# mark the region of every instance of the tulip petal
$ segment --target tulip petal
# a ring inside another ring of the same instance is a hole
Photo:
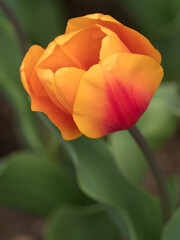
[[[69,20],[67,25],[66,32],[67,33],[79,30],[88,26],[90,26],[94,24],[98,24],[105,27],[110,29],[118,35],[118,36],[121,40],[128,48],[132,53],[141,54],[149,56],[153,58],[159,63],[161,62],[161,56],[159,52],[154,48],[147,38],[142,35],[138,32],[130,28],[125,26],[110,16],[109,15],[97,14],[92,14],[81,17],[73,18]]]
[[[64,139],[67,140],[71,140],[76,138],[82,135],[75,124],[71,114],[68,111],[59,101],[56,97],[56,93],[55,80],[54,73],[49,69],[43,69],[37,68],[37,73],[38,77],[45,89],[48,97],[44,98],[37,98],[34,96],[31,97],[32,101],[31,107],[33,111],[40,111],[45,113],[50,119],[60,130]]]
[[[81,136],[82,134],[78,129],[72,118],[73,117],[68,116],[65,112],[60,109],[59,109],[47,98],[42,98],[32,97],[31,107],[32,111],[37,111],[45,113],[51,121],[52,122],[53,122],[60,131],[62,135],[62,137],[66,140],[72,140],[77,138]]]
[[[63,50],[61,46],[58,46],[58,45],[54,43],[55,46],[54,47],[51,53],[43,60],[38,66],[40,68],[44,69],[48,68],[52,70],[54,72],[56,72],[59,68],[64,67],[69,67],[74,66],[72,67],[77,67],[77,65]]]
[[[33,45],[26,54],[23,60],[22,64],[20,68],[21,78],[22,83],[26,91],[27,91],[29,95],[31,90],[30,78],[33,71],[39,59],[42,55],[44,51],[45,50],[41,47],[37,45]]]
[[[78,30],[78,31],[66,34],[61,35],[55,38],[55,40],[48,45],[38,62],[39,67],[43,68],[44,67],[52,67],[51,69],[55,72],[58,67],[53,67],[57,65],[57,62],[59,62],[62,59],[66,62],[64,63],[65,65],[67,60],[67,64],[69,67],[69,60],[65,54],[65,56],[61,56],[62,52],[62,50],[59,54],[59,48],[56,46],[60,46],[64,44],[68,41],[81,30]],[[72,64],[71,60],[70,63],[71,64]],[[56,52],[57,49],[57,54]],[[59,59],[57,59],[58,57]],[[60,60],[58,61],[56,60]],[[55,70],[53,69],[55,68]],[[47,59],[49,60],[46,60]]]
[[[37,71],[37,75],[41,83],[45,89],[46,90],[46,94],[50,99],[55,106],[60,109],[67,113],[69,115],[68,111],[66,110],[58,100],[56,97],[55,83],[55,79],[53,71],[49,69],[42,69],[38,67],[36,70]]]
[[[99,64],[93,66],[85,73],[81,80],[74,106],[73,113],[73,117],[80,131],[87,136],[93,138],[99,138],[112,132],[129,128],[133,126],[146,109],[151,99],[162,79],[163,75],[163,71],[161,66],[151,58],[147,56],[127,53],[118,53],[110,56],[105,59]]]
[[[103,38],[101,46],[100,55],[100,60],[102,60],[107,57],[115,53],[122,52],[130,52],[128,48],[126,46],[118,37],[115,33],[107,28],[103,27],[101,27],[101,29],[107,36]]]
[[[72,116],[70,116],[66,113],[65,112],[64,108],[61,104],[61,108],[58,108],[50,99],[43,85],[41,89],[39,89],[40,92],[43,87],[44,95],[43,93],[44,97],[39,97],[35,96],[30,83],[30,78],[32,78],[32,72],[36,72],[35,67],[36,66],[39,59],[44,51],[44,49],[38,46],[35,45],[30,48],[25,57],[22,64],[20,69],[21,75],[21,79],[24,86],[31,98],[31,107],[32,111],[39,111],[45,113],[49,118],[60,130],[64,139],[69,140],[74,139],[82,135],[80,131],[78,129],[72,118]],[[45,78],[46,74],[51,74],[46,72],[43,77]],[[50,94],[50,90],[48,93]],[[36,76],[37,78],[37,73]],[[39,77],[38,80],[39,82]]]
[[[100,20],[103,15],[103,14],[96,13],[94,14],[89,14],[82,17],[76,17],[68,20],[67,26],[65,32],[66,34],[69,33],[73,32],[86,27],[97,23],[101,23],[97,21]]]
[[[55,74],[55,82],[56,94],[58,99],[71,114],[72,114],[73,110],[73,107],[79,85],[80,82],[83,75],[84,75],[84,71],[80,69],[70,67],[72,68],[62,68],[58,70]]]
[[[98,63],[99,61],[99,53],[101,48],[101,44],[102,40],[106,35],[101,29],[98,25],[94,25],[93,26],[86,28],[79,32],[74,36],[67,42],[62,46],[63,51],[67,54],[77,63],[77,67],[78,67],[84,70],[88,70],[91,66]]]
[[[49,69],[49,71],[51,71],[56,72],[59,68],[64,67],[72,67],[70,66],[76,67],[78,64],[71,58],[70,54],[68,55],[61,46],[56,43],[56,41],[53,41],[53,42],[49,44],[47,48],[42,55],[36,66],[36,68],[41,69]],[[34,94],[39,97],[44,97],[48,94],[46,93],[42,94],[40,90],[41,88],[42,90],[45,83],[45,81],[42,87],[42,81],[39,81],[39,79],[37,75],[37,71],[34,71],[31,78],[31,83],[33,90]],[[53,96],[53,95],[52,93],[50,99],[54,102],[56,101],[52,100]],[[61,43],[64,42],[66,42],[63,36],[63,39]],[[70,34],[73,35],[75,34]],[[48,93],[47,89],[46,90]]]
[[[74,67],[79,68],[84,70],[88,70],[94,64],[98,63],[99,59],[99,54],[101,46],[102,39],[107,35],[101,30],[101,26],[94,25],[80,31],[77,31],[69,36],[69,34],[65,35],[60,36],[53,41],[55,47],[50,46],[50,54],[45,53],[49,51],[48,47],[42,57],[43,61],[39,65],[39,67],[44,69],[49,68],[54,72],[63,67]],[[46,59],[44,55],[48,57]]]

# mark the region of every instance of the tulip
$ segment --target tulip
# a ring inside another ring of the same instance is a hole
[[[45,113],[48,117],[57,127],[65,140],[71,140],[79,137],[83,134],[91,138],[98,138],[117,131],[131,128],[138,120],[147,108],[163,77],[163,70],[161,66],[161,55],[152,45],[147,38],[131,28],[125,26],[110,16],[101,14],[93,14],[71,19],[68,22],[65,34],[58,36],[50,43],[46,49],[36,45],[32,46],[25,56],[20,69],[22,83],[24,87],[31,99],[31,107],[32,111],[39,111]]]

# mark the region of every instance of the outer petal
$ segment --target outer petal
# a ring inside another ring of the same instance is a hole
[[[72,116],[56,97],[55,81],[54,77],[54,73],[49,69],[41,69],[37,68],[37,72],[39,79],[43,85],[46,90],[47,94],[47,97],[42,98],[38,98],[34,96],[31,96],[32,102],[31,107],[33,111],[40,111],[46,114],[50,119],[60,130],[64,139],[69,140],[75,139],[76,138],[82,135],[82,134],[77,127],[73,120]]]
[[[77,66],[77,64],[65,53],[61,47],[61,45],[65,44],[67,42],[75,35],[79,32],[82,30],[80,30],[75,32],[67,34],[62,35],[58,37],[52,42],[50,43],[41,56],[38,61],[36,65],[36,67],[44,69],[50,69],[54,72],[61,67]],[[31,82],[32,87],[34,94],[38,97],[44,97],[47,95],[45,91],[44,90],[43,92],[44,88],[39,80],[36,70],[32,73]]]
[[[32,97],[31,107],[32,111],[39,111],[45,113],[49,118],[59,129],[62,135],[65,140],[72,140],[82,135],[78,129],[72,118],[68,116],[65,112],[60,109],[59,109],[47,98],[40,98]]]
[[[126,53],[117,53],[119,54],[114,54],[108,57],[99,64],[94,66],[87,71],[83,77],[80,84],[74,106],[74,111],[73,116],[76,123],[81,132],[87,136],[93,138],[98,138],[115,131],[126,129],[133,126],[146,109],[151,99],[162,79],[163,73],[162,67],[151,58],[146,56]]]
[[[147,38],[146,38],[142,35],[136,31],[130,28],[125,26],[110,16],[101,14],[91,14],[83,17],[74,18],[69,20],[67,25],[66,32],[67,33],[75,31],[86,27],[94,24],[98,24],[102,26],[106,27],[110,29],[116,33],[124,44],[125,44],[132,53],[141,54],[149,56],[153,58],[159,63],[161,62],[161,56],[158,51],[154,48]]]
[[[29,95],[31,87],[30,80],[31,75],[38,61],[42,54],[43,54],[44,50],[43,48],[37,45],[33,45],[26,54],[23,60],[22,64],[20,68],[21,78],[22,83],[26,91],[27,91]]]
[[[105,15],[98,13],[94,13],[96,14],[90,14],[80,17],[73,18],[68,20],[68,21],[65,33],[69,33],[86,27],[92,25],[99,22],[97,21],[99,20]]]
[[[54,105],[58,108],[62,110],[68,114],[69,115],[68,111],[66,110],[58,100],[56,97],[55,83],[55,79],[53,71],[49,69],[42,69],[38,67],[36,70],[38,78],[45,89],[46,90],[46,94]]]
[[[79,84],[83,75],[84,75],[85,71],[82,70],[77,68],[71,68],[73,67],[69,68],[62,68],[58,70],[55,74],[55,84],[56,94],[58,99],[68,111],[72,114],[73,110],[74,102],[76,97]]]
[[[35,45],[30,48],[25,57],[22,64],[20,69],[21,75],[21,79],[24,86],[31,98],[31,109],[34,111],[39,111],[45,113],[50,119],[60,130],[64,139],[69,140],[74,139],[82,135],[82,134],[77,127],[73,120],[72,116],[64,107],[54,96],[53,89],[51,86],[52,76],[48,69],[43,72],[39,73],[40,77],[38,77],[37,72],[37,67],[38,63],[44,52],[44,49]],[[50,50],[49,53],[50,55]]]

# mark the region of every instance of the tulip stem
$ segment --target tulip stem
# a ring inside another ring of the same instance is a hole
[[[24,33],[21,28],[20,24],[18,20],[11,9],[9,7],[4,1],[0,0],[0,7],[4,12],[9,20],[12,24],[19,40],[19,41],[23,55],[26,53],[27,49],[26,43],[27,43]]]
[[[164,222],[165,223],[169,220],[171,213],[170,202],[169,198],[169,194],[168,194],[165,180],[164,176],[159,166],[155,155],[153,151],[148,143],[144,137],[136,126],[133,126],[133,127],[129,129],[129,131],[132,136],[141,149],[147,160],[149,166],[151,170],[157,185],[158,190],[161,203],[162,211]]]

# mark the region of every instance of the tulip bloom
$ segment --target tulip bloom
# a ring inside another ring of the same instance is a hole
[[[125,26],[110,16],[101,14],[93,14],[85,16],[71,19],[68,22],[65,34],[58,37],[48,45],[46,49],[36,45],[32,46],[27,53],[20,68],[22,84],[31,98],[31,110],[45,113],[49,118],[59,129],[64,139],[69,140],[77,138],[83,134],[91,138],[98,138],[118,130],[128,129],[134,125],[147,108],[163,77],[163,70],[161,66],[161,55],[144,36],[132,29]]]

